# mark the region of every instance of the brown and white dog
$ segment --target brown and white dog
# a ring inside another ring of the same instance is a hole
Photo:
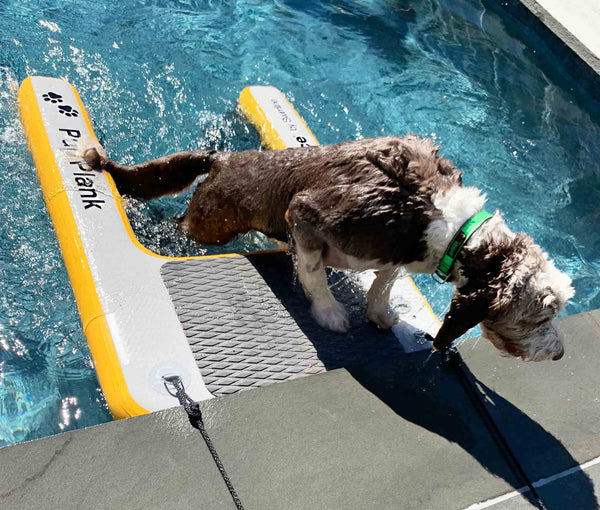
[[[399,319],[389,305],[390,290],[402,266],[413,273],[433,273],[449,242],[465,221],[484,207],[485,197],[476,187],[462,187],[460,170],[438,153],[439,149],[431,140],[410,134],[405,137],[389,137],[361,140],[333,145],[275,151],[218,152],[214,151],[183,152],[129,167],[116,164],[91,147],[83,155],[91,169],[109,171],[121,193],[142,198],[153,198],[187,189],[200,174],[209,174],[195,191],[180,227],[201,243],[222,244],[252,229],[286,242],[290,233],[296,248],[298,277],[311,304],[314,319],[324,328],[344,333],[348,327],[347,313],[328,288],[325,266],[356,270],[375,269],[377,276],[367,295],[367,317],[382,328],[391,328]],[[480,322],[483,333],[501,352],[529,360],[559,359],[565,351],[552,320],[574,294],[569,277],[560,272],[529,236],[511,232],[498,212],[475,232],[463,249],[449,277],[456,291],[433,346],[441,350]]]

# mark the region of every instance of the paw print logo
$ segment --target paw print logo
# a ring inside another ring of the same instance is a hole
[[[62,103],[62,96],[53,92],[50,92],[43,94],[43,100],[47,102],[50,102],[54,104],[58,103]]]
[[[79,112],[75,109],[68,105],[61,105],[58,107],[59,113],[60,113],[68,117],[77,117],[79,116]]]

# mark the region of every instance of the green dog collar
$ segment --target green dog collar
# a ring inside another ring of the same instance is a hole
[[[486,211],[480,211],[474,215],[465,222],[454,236],[447,248],[432,277],[436,282],[441,284],[446,282],[450,276],[452,268],[460,252],[471,236],[479,227],[493,216]]]

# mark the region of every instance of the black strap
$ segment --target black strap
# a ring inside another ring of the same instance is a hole
[[[490,430],[492,436],[496,441],[519,476],[527,486],[538,509],[541,510],[547,510],[539,494],[532,483],[510,447],[508,442],[495,422],[489,411],[485,405],[483,398],[467,374],[467,370],[460,354],[455,347],[450,346],[442,351],[443,358],[456,372],[460,382],[471,401],[486,425]]]
[[[190,423],[193,427],[199,430],[228,489],[237,509],[245,510],[222,463],[210,438],[205,428],[199,404],[192,400],[190,396],[186,393],[181,380],[180,376],[163,377],[165,383],[165,387],[170,394],[176,397],[188,415]],[[172,386],[175,390],[175,394],[172,394],[168,384]]]

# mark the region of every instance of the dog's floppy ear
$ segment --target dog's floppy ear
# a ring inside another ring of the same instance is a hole
[[[449,346],[453,341],[481,322],[487,317],[489,310],[489,300],[479,292],[476,292],[466,295],[458,293],[452,298],[450,309],[444,318],[444,321],[433,342],[435,350],[442,350]]]

